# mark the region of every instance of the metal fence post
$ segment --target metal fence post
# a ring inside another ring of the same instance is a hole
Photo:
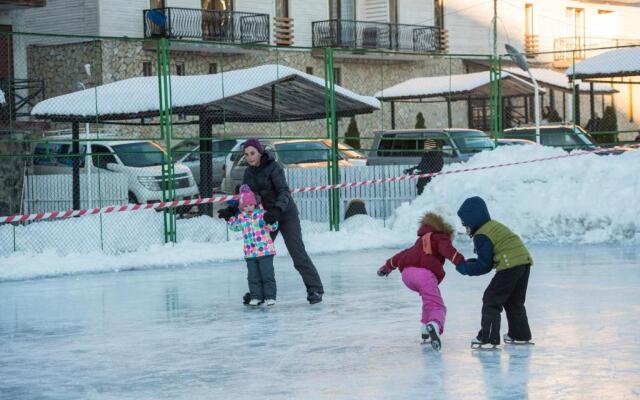
[[[157,56],[160,110],[160,125],[161,137],[165,140],[165,144],[167,152],[162,167],[162,182],[163,202],[175,199],[175,186],[173,162],[171,153],[172,121],[171,85],[170,76],[169,49],[169,41],[165,38],[160,38],[157,43]],[[163,208],[165,243],[176,242],[176,215],[175,208]]]
[[[333,61],[333,48],[325,48],[324,60],[325,78],[325,90],[326,120],[327,135],[331,140],[330,161],[329,170],[329,185],[337,184],[339,180],[337,150],[337,124],[335,104],[335,85]],[[329,193],[329,205],[330,229],[339,231],[339,196],[340,194],[339,189],[331,189]]]
[[[490,106],[491,114],[491,133],[494,140],[498,138],[502,129],[502,113],[501,80],[501,61],[500,57],[492,57],[491,62],[490,76],[491,82]]]

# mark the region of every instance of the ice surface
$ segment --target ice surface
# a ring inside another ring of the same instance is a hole
[[[239,303],[247,287],[244,262],[204,263],[159,270],[76,275],[55,278],[0,283],[0,399],[10,399],[461,399],[637,398],[640,394],[640,290],[640,251],[630,246],[598,245],[531,246],[536,265],[532,269],[527,304],[536,346],[507,347],[496,353],[470,351],[469,342],[478,330],[482,292],[491,276],[472,278],[459,276],[449,263],[441,289],[449,311],[440,354],[419,343],[419,297],[404,287],[396,270],[388,279],[375,276],[376,268],[398,248],[324,254],[313,256],[325,284],[325,302],[313,306],[307,305],[302,284],[288,257],[277,257],[278,304],[272,309],[249,310]],[[469,255],[468,241],[459,248]]]

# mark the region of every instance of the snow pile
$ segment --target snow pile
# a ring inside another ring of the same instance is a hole
[[[487,202],[492,218],[501,221],[518,233],[528,242],[545,243],[640,243],[639,209],[636,205],[640,194],[637,171],[640,166],[640,152],[632,151],[616,156],[600,156],[593,154],[461,174],[453,174],[435,178],[420,198],[409,204],[404,204],[397,209],[392,225],[397,232],[417,219],[425,210],[439,211],[463,233],[463,229],[456,214],[461,203],[469,196],[481,196]],[[476,155],[464,166],[469,168],[525,160],[529,160],[565,154],[563,150],[539,146],[511,146]],[[444,170],[459,169],[460,165],[449,165]]]
[[[355,216],[342,223],[340,232],[328,232],[327,224],[303,221],[302,225],[306,247],[313,254],[384,247],[399,247],[408,245],[414,240],[418,220],[425,211],[437,211],[456,227],[459,240],[467,240],[456,212],[462,202],[469,196],[481,196],[486,200],[492,217],[504,223],[530,243],[592,244],[613,242],[628,245],[640,244],[640,212],[637,206],[640,190],[637,173],[640,168],[640,152],[632,151],[618,156],[588,155],[437,177],[428,185],[422,196],[399,207],[390,221],[375,220],[366,216]],[[0,280],[29,278],[86,272],[94,272],[233,261],[243,266],[240,234],[227,232],[223,221],[216,218],[201,217],[177,221],[178,244],[163,245],[163,213],[144,211],[109,214],[20,226],[0,225],[0,253],[8,256],[0,258]],[[465,164],[447,165],[444,171],[529,160],[566,154],[563,150],[536,146],[505,146],[491,152],[480,153]],[[288,254],[280,237],[276,244],[279,257]],[[117,253],[105,255],[101,246]],[[18,252],[13,253],[14,237]]]

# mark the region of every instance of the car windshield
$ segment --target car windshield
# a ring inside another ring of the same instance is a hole
[[[318,142],[294,142],[290,143],[285,143],[275,144],[275,148],[278,154],[279,161],[286,165],[287,164],[309,163],[327,161],[329,157],[329,148],[323,144]]]
[[[362,159],[367,158],[352,147],[346,144],[340,143],[338,143],[338,148],[340,153],[344,158],[351,159]]]
[[[116,145],[112,146],[114,150],[124,165],[132,167],[143,167],[161,165],[163,161],[164,151],[160,146],[151,142],[134,142],[136,143],[131,143]]]
[[[474,153],[486,150],[491,150],[495,148],[495,144],[487,135],[480,131],[456,131],[452,132],[449,132],[456,145],[459,149],[461,153]]]
[[[590,135],[580,127],[578,126],[574,126],[573,130],[578,139],[584,144],[588,147],[595,147],[595,145],[591,139],[590,140]]]

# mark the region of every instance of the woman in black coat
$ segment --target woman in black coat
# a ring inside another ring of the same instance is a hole
[[[244,174],[243,183],[248,185],[253,192],[260,195],[262,205],[265,211],[264,221],[270,224],[278,221],[279,229],[271,233],[273,240],[281,232],[287,248],[297,271],[300,273],[307,290],[307,300],[312,304],[321,302],[324,291],[321,280],[316,268],[307,253],[302,238],[298,209],[292,197],[282,168],[257,139],[249,139],[243,145],[245,159],[249,165]],[[227,220],[238,212],[237,206],[232,206],[218,211],[219,217]]]

